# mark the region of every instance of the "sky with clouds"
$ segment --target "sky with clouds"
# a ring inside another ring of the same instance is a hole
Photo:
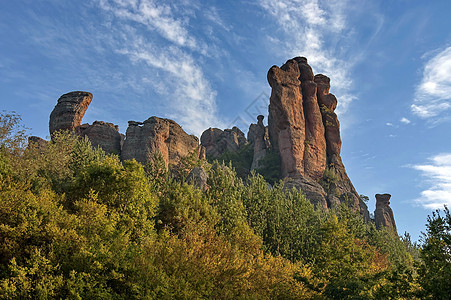
[[[449,1],[369,0],[288,0],[220,1],[182,0],[175,1],[141,0],[0,0],[0,84],[2,110],[18,112],[33,135],[48,137],[48,118],[59,96],[70,91],[81,90],[92,92],[95,97],[83,121],[103,120],[117,124],[124,134],[129,120],[142,121],[153,115],[175,119],[188,132],[199,136],[208,127],[229,128],[235,124],[245,132],[258,114],[267,114],[270,90],[266,80],[267,70],[273,65],[280,65],[294,56],[306,56],[315,73],[323,73],[331,78],[331,92],[337,96],[343,143],[342,156],[349,175],[359,193],[370,196],[369,209],[374,210],[376,193],[392,193],[391,203],[400,233],[409,232],[417,240],[431,211],[451,202],[451,26]]]

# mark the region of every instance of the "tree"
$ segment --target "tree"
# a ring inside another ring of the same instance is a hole
[[[419,277],[419,281],[424,293],[422,296],[427,299],[449,299],[451,292],[451,216],[448,208],[445,205],[444,212],[444,216],[442,216],[440,210],[433,211],[432,216],[428,216],[426,227],[427,227],[426,233],[423,233],[422,240],[423,243],[420,256],[423,262],[418,269]]]

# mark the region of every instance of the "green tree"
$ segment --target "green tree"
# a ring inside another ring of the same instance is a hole
[[[442,216],[440,209],[433,212],[432,216],[428,216],[426,227],[427,229],[426,233],[423,233],[422,241],[423,243],[420,256],[423,262],[419,265],[418,271],[419,275],[419,282],[424,292],[422,296],[427,299],[448,299],[451,294],[451,216],[448,208],[445,206]]]

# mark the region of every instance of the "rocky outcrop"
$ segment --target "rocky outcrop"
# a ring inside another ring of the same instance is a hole
[[[201,136],[201,144],[205,149],[206,156],[215,158],[228,151],[236,152],[244,146],[247,142],[243,132],[237,127],[233,127],[232,129],[227,129],[223,130],[216,128],[210,128],[204,131]]]
[[[111,123],[100,121],[95,121],[92,125],[86,124],[80,125],[78,131],[81,136],[87,136],[91,142],[94,147],[100,147],[107,153],[120,155],[123,141],[123,135],[120,134],[118,130],[118,126]]]
[[[282,162],[282,176],[293,178],[308,177],[314,180],[320,179],[326,166],[326,145],[323,122],[317,99],[317,88],[312,71],[305,58],[297,57],[286,62],[281,68],[274,66],[268,71],[268,81],[272,89],[270,100],[269,115],[269,134],[271,142],[280,154]]]
[[[208,176],[205,170],[201,167],[195,167],[190,172],[187,177],[186,181],[190,184],[191,184],[200,189],[203,190],[207,189],[207,184]]]
[[[123,160],[129,160],[133,159],[143,163],[151,159],[153,154],[157,152],[161,153],[166,164],[166,166],[173,165],[177,166],[180,162],[180,158],[196,151],[199,156],[199,142],[198,138],[192,135],[188,135],[177,123],[171,120],[155,117],[151,117],[143,122],[129,121],[129,125],[126,132],[126,135],[122,149],[121,156]]]
[[[251,170],[257,169],[262,166],[260,166],[259,161],[267,154],[267,150],[269,150],[270,146],[269,136],[268,132],[268,128],[264,126],[263,122],[264,116],[260,114],[257,118],[257,124],[251,124],[249,128],[248,135],[248,141],[253,147],[253,159],[251,167]]]
[[[125,140],[123,134],[119,133],[118,126],[111,123],[100,121],[96,121],[92,124],[86,124],[80,125],[85,112],[92,100],[92,93],[78,91],[68,93],[60,97],[56,106],[50,115],[49,128],[51,134],[59,130],[70,130],[83,137],[84,136],[88,137],[94,147],[99,147],[108,153],[118,154],[123,159],[135,159],[140,162],[144,163],[152,157],[153,153],[160,152],[167,166],[170,165],[178,165],[180,158],[194,152],[198,155],[205,156],[205,150],[200,148],[198,138],[188,134],[175,122],[171,120],[152,117],[143,122],[129,121],[129,126],[126,133]]]
[[[28,146],[32,146],[37,148],[38,149],[42,149],[46,147],[48,143],[49,142],[39,137],[35,136],[31,136],[29,137],[28,138]]]
[[[390,206],[390,202],[391,194],[376,194],[376,209],[374,213],[375,223],[377,230],[383,227],[392,228],[395,232],[397,231],[394,217],[393,212]]]
[[[52,136],[54,132],[61,130],[77,130],[81,123],[83,117],[88,107],[91,102],[93,97],[91,93],[87,92],[79,91],[75,91],[63,95],[59,98],[57,104],[51,113],[49,123],[49,127],[50,135]]]
[[[309,191],[310,199],[316,199],[312,202],[327,203],[328,208],[337,205],[337,201],[349,203],[356,209],[360,211],[365,218],[370,219],[366,204],[360,200],[358,195],[347,175],[340,156],[341,143],[338,118],[334,111],[337,105],[337,100],[335,96],[329,93],[330,85],[330,78],[321,74],[315,76],[305,57],[297,57],[289,60],[282,67],[272,66],[268,72],[268,81],[272,89],[270,101],[268,126],[270,141],[275,151],[279,153],[281,159],[282,176],[294,179],[302,190]],[[324,176],[326,168],[335,175],[329,180],[327,191],[322,191],[316,185],[313,190],[310,182],[324,182]]]
[[[305,195],[316,208],[320,208],[326,210],[330,207],[328,204],[327,198],[328,196],[321,185],[315,181],[310,179],[306,177],[301,177],[296,179],[290,178],[285,179],[284,186],[284,190],[290,190],[294,188],[302,191]]]

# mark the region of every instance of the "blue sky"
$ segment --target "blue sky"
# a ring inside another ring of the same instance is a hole
[[[33,135],[48,137],[48,118],[59,96],[69,91],[82,90],[94,93],[93,101],[84,118],[84,123],[100,120],[116,123],[124,134],[129,120],[142,121],[153,115],[175,119],[187,132],[197,134],[210,127],[227,128],[237,124],[245,133],[257,114],[267,115],[269,88],[266,79],[267,70],[273,65],[280,65],[294,56],[306,56],[315,73],[323,73],[331,78],[331,91],[339,100],[338,112],[342,128],[342,156],[349,175],[359,193],[370,196],[369,209],[374,210],[376,193],[390,193],[399,233],[408,232],[417,240],[431,211],[451,202],[451,34],[451,1],[344,1],[297,0],[215,1],[184,0],[174,1],[140,0],[0,0],[0,75],[1,109],[18,112]]]

